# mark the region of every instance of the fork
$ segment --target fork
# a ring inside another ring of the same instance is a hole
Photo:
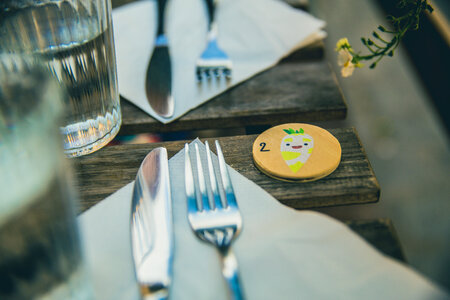
[[[215,19],[215,13],[218,0],[206,0],[209,18],[207,40],[207,46],[197,61],[196,66],[196,71],[198,82],[202,81],[203,77],[209,79],[214,77],[219,79],[223,77],[228,81],[231,79],[232,69],[232,62],[228,55],[219,47],[217,40],[218,29],[217,28],[217,23]]]
[[[200,191],[201,201],[197,201],[193,172],[189,152],[189,145],[185,143],[185,183],[187,199],[188,217],[189,222],[192,229],[199,238],[214,245],[218,250],[221,255],[222,261],[222,272],[231,293],[231,299],[238,300],[244,299],[239,280],[237,260],[231,250],[231,244],[234,239],[239,233],[242,227],[242,218],[238,208],[234,192],[221,148],[217,140],[215,142],[216,146],[220,173],[225,196],[222,202],[218,189],[218,183],[215,174],[208,142],[205,142],[208,174],[213,199],[210,202],[206,188],[206,183],[199,152],[198,145],[195,143],[195,151],[198,179],[198,187]]]

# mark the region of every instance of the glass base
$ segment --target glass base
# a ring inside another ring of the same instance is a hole
[[[94,120],[92,119],[87,121],[69,125],[60,129],[64,137],[64,151],[67,157],[76,157],[89,154],[94,152],[105,146],[107,144],[116,136],[119,131],[121,124],[121,114],[120,110],[114,110],[112,114],[108,113],[105,117],[101,116]]]

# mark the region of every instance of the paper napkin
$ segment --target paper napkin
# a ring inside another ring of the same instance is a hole
[[[318,38],[322,38],[323,34],[320,30],[325,25],[323,21],[317,19],[278,0],[222,0],[217,10],[217,19],[219,31],[218,42],[233,61],[233,78],[230,86],[226,86],[224,82],[198,85],[196,81],[195,70],[196,61],[206,46],[207,24],[206,8],[203,0],[170,0],[166,8],[166,30],[169,43],[173,74],[172,84],[175,103],[174,117],[166,119],[159,116],[150,108],[145,91],[145,82],[147,69],[153,49],[157,18],[156,1],[138,1],[113,10],[113,21],[116,52],[119,89],[121,95],[161,122],[168,123],[229,88],[274,65],[282,58],[294,50]]]
[[[229,167],[230,174],[243,220],[243,230],[232,246],[239,262],[244,292],[248,299],[321,299],[448,299],[449,295],[410,268],[383,255],[341,223],[325,215],[309,211],[297,211],[284,206],[257,185]],[[80,216],[79,221],[98,299],[139,299],[131,254],[130,237],[130,214],[133,183],[130,183]],[[170,299],[228,299],[226,285],[221,274],[219,256],[214,248],[196,238],[189,226],[186,213],[186,200],[184,192],[184,151],[181,151],[169,160],[175,236],[174,273]],[[198,141],[193,142],[199,144],[200,151],[204,152],[204,145]]]

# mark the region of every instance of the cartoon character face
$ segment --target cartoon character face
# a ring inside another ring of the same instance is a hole
[[[283,158],[290,169],[295,173],[304,165],[310,156],[313,150],[314,145],[314,141],[312,137],[304,132],[305,131],[301,128],[295,131],[291,128],[288,130],[283,130],[288,134],[282,139],[281,146],[281,153]]]
[[[284,137],[281,144],[281,152],[285,151],[301,153],[307,153],[312,149],[314,145],[312,137],[306,134],[300,135],[295,135],[291,134]]]

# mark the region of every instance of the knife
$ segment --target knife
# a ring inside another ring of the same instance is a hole
[[[150,105],[155,112],[162,117],[169,118],[174,114],[174,100],[172,94],[172,77],[171,62],[170,58],[167,38],[164,32],[164,13],[167,0],[158,0],[158,24],[154,50],[149,63],[146,76],[146,91],[147,99]]]
[[[171,198],[167,150],[161,147],[153,150],[145,157],[138,171],[135,182],[132,199],[131,224],[131,239],[136,275],[143,299],[167,299],[171,280],[173,251],[173,231]]]

